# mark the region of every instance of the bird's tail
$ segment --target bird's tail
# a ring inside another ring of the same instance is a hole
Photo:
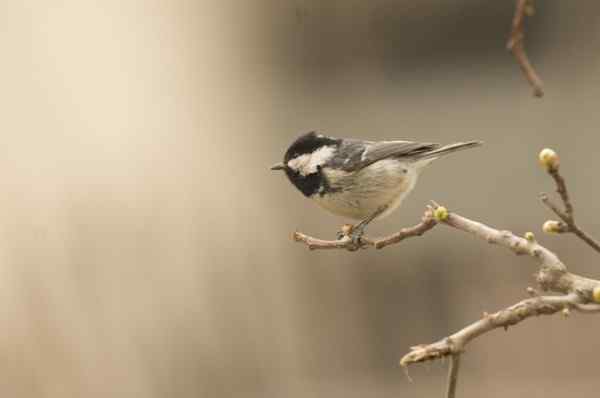
[[[458,151],[480,146],[484,143],[481,141],[470,141],[468,142],[463,142],[455,143],[439,147],[427,152],[419,154],[417,161],[425,160],[432,160],[439,157]]]

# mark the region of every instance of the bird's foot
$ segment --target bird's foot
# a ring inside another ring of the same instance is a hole
[[[363,245],[361,239],[364,234],[364,230],[366,226],[365,224],[359,224],[353,228],[352,229],[349,236],[351,238],[352,242],[355,247],[359,248]]]
[[[336,234],[336,236],[337,240],[341,240],[345,238],[346,237],[350,237],[354,228],[354,226],[350,224],[343,224],[341,228]]]
[[[361,240],[362,235],[363,237],[365,224],[360,223],[356,225],[346,224],[341,227],[340,231],[337,232],[336,237],[338,241],[343,240],[350,240],[346,242],[346,248],[351,251],[355,251],[363,247],[363,243]]]

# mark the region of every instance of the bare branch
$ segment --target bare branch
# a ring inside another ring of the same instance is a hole
[[[309,236],[300,232],[295,232],[293,238],[295,241],[303,243],[311,250],[324,249],[345,249],[350,251],[354,251],[360,248],[365,248],[372,247],[380,249],[393,244],[399,243],[405,239],[422,235],[437,225],[437,222],[433,216],[432,210],[428,208],[424,214],[420,223],[410,227],[404,228],[397,232],[386,237],[376,238],[361,237],[360,241],[358,245],[352,240],[351,235],[352,230],[351,226],[342,228],[342,238],[335,240],[323,240]]]
[[[556,191],[560,196],[562,200],[565,207],[565,213],[568,217],[573,218],[573,206],[571,203],[566,185],[565,179],[560,175],[558,166],[547,169],[549,174],[552,176],[556,184]]]
[[[600,252],[600,243],[583,230],[576,224],[574,216],[574,208],[571,202],[567,188],[565,179],[561,175],[559,171],[558,163],[547,167],[547,171],[556,183],[556,191],[559,195],[564,206],[564,211],[550,199],[546,193],[542,193],[540,196],[540,200],[554,213],[563,221],[558,227],[556,232],[563,233],[573,233],[598,252]]]
[[[390,245],[398,243],[407,238],[420,236],[437,225],[437,221],[433,217],[431,210],[428,209],[423,216],[421,222],[414,226],[402,229],[398,232],[387,237],[374,240],[374,246],[376,249],[380,249]]]
[[[536,242],[515,235],[509,231],[501,231],[451,212],[444,224],[471,234],[492,244],[497,244],[509,249],[519,255],[529,255],[537,261],[540,267],[536,277],[538,283],[543,290],[566,294],[577,292],[581,297],[584,303],[593,301],[593,289],[600,286],[600,282],[573,274],[567,271],[567,268],[553,252]]]
[[[528,292],[534,296],[493,314],[484,314],[483,318],[450,336],[432,344],[412,347],[410,352],[403,357],[400,363],[403,367],[413,363],[438,359],[443,357],[461,354],[470,341],[490,331],[500,327],[507,328],[533,316],[554,314],[561,311],[573,309],[585,313],[600,312],[600,306],[595,300],[594,292],[598,292],[600,288],[600,281],[587,278],[568,272],[566,267],[554,253],[538,243],[534,240],[530,240],[517,236],[509,231],[501,231],[453,213],[449,213],[446,219],[442,223],[475,236],[491,244],[495,244],[507,248],[518,255],[529,255],[539,263],[539,269],[536,275],[536,279],[542,290],[563,293],[559,296],[538,296],[534,289],[529,288]]]
[[[350,237],[346,235],[340,239],[336,240],[324,240],[312,237],[304,234],[300,232],[296,231],[292,237],[294,241],[303,243],[307,245],[310,250],[325,249],[346,249],[350,251],[358,250],[354,245]]]
[[[412,347],[410,352],[401,359],[400,364],[406,366],[415,363],[438,359],[448,356],[460,355],[470,341],[486,333],[498,328],[506,329],[530,317],[542,315],[551,315],[569,308],[579,310],[582,305],[580,296],[574,293],[561,296],[540,296],[524,300],[512,306],[492,314],[485,314],[482,318],[452,335],[432,344]]]
[[[543,87],[543,83],[528,58],[523,44],[524,34],[524,21],[526,16],[532,15],[534,11],[533,6],[533,0],[517,0],[516,4],[515,13],[513,19],[511,32],[507,44],[507,49],[511,51],[529,83],[533,89],[533,96],[540,97],[544,96]]]
[[[458,374],[460,367],[460,354],[455,354],[451,356],[448,374],[447,389],[446,398],[455,398],[456,389],[457,385],[458,378]]]

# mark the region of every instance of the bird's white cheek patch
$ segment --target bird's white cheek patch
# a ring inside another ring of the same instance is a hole
[[[310,155],[305,154],[300,156],[299,156],[288,161],[288,167],[294,170],[296,170],[302,173],[304,169],[310,160]]]
[[[327,162],[334,155],[335,147],[331,146],[325,146],[320,148],[311,154],[304,154],[292,159],[288,163],[288,167],[298,171],[301,175],[305,176],[317,172],[317,168]]]

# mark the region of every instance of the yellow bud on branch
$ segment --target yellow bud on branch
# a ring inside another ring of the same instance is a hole
[[[558,170],[559,164],[559,158],[556,152],[550,148],[546,148],[539,152],[539,162],[549,171],[554,170]]]
[[[434,211],[434,218],[438,221],[442,222],[448,219],[449,214],[448,210],[444,207],[442,206],[438,206]]]
[[[557,221],[553,220],[549,220],[544,223],[542,228],[543,232],[547,233],[548,234],[557,233],[561,232],[561,223]]]

